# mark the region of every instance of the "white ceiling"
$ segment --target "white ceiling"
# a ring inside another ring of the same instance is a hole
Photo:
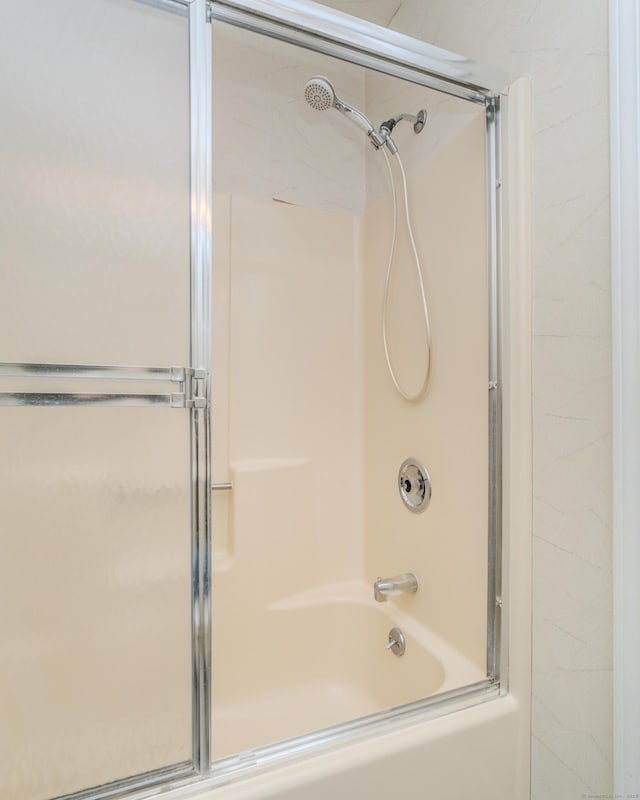
[[[389,22],[402,4],[403,0],[319,0],[320,4],[328,6],[335,9],[369,21],[381,25],[388,26]]]

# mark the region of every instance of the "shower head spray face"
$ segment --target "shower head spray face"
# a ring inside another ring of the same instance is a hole
[[[335,92],[330,82],[322,76],[315,76],[308,81],[305,87],[304,93],[307,103],[314,109],[320,111],[325,111],[334,105],[336,100]]]
[[[333,107],[351,120],[367,134],[372,145],[377,149],[384,144],[384,140],[380,137],[367,117],[355,108],[338,98],[330,81],[325,76],[315,76],[306,83],[304,94],[307,102],[314,110],[323,111]]]

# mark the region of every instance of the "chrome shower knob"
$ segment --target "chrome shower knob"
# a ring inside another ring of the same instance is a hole
[[[402,463],[398,476],[398,486],[402,500],[409,509],[415,513],[423,512],[428,506],[431,500],[432,486],[429,474],[425,466],[415,458],[409,458]]]

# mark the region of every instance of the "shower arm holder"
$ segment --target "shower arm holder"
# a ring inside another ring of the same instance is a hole
[[[334,108],[346,116],[350,117],[367,135],[371,144],[376,150],[383,146],[387,141],[387,137],[382,135],[376,131],[373,125],[367,117],[356,109],[344,102],[336,98],[334,104]]]
[[[418,134],[423,130],[427,119],[427,113],[426,109],[420,109],[416,115],[405,113],[398,114],[381,123],[379,130],[379,136],[393,154],[397,153],[397,147],[391,138],[391,133],[397,124],[401,121],[407,121],[413,124],[414,133]]]

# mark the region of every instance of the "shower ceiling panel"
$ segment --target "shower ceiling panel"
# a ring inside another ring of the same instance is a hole
[[[387,27],[402,4],[399,0],[331,0],[331,2],[325,0],[320,4],[370,22]]]

